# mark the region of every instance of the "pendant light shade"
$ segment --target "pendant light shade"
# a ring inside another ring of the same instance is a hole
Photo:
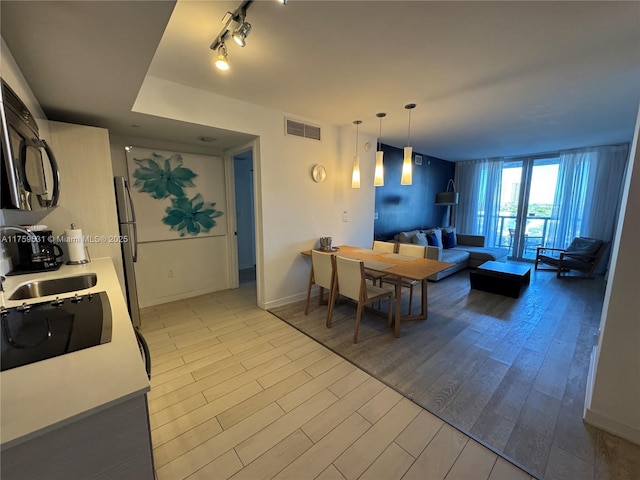
[[[402,169],[401,185],[412,185],[412,146],[404,147],[404,157]]]
[[[381,130],[382,118],[386,116],[386,113],[377,113],[376,115],[380,120],[380,130],[378,140],[378,148],[376,154],[376,159],[374,177],[374,186],[384,186],[384,174],[383,159],[384,153],[381,149]]]
[[[352,179],[352,188],[360,188],[360,158],[358,154],[358,126],[363,123],[360,119],[353,122],[356,126],[356,134],[355,153],[353,166]]]
[[[408,134],[407,147],[404,148],[404,159],[403,163],[401,181],[401,185],[412,185],[412,148],[410,145],[410,136],[411,114],[411,110],[415,108],[417,104],[408,104],[404,107],[409,111]]]
[[[376,160],[374,176],[374,186],[384,186],[384,175],[383,158],[384,152],[380,151],[376,151]]]

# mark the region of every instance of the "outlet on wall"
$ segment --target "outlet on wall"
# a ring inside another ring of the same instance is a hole
[[[343,211],[342,216],[342,221],[344,222],[348,222],[348,211]]]

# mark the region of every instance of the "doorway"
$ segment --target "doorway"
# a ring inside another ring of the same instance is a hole
[[[256,252],[255,229],[254,196],[254,167],[253,150],[249,149],[233,155],[236,221],[236,235],[238,266],[238,279],[240,284],[256,282]]]
[[[529,158],[503,162],[500,207],[498,222],[500,245],[509,249],[509,257],[516,260],[531,261],[535,259],[537,246],[549,246],[553,239],[549,237],[557,182],[559,165],[559,158],[555,156],[541,158]]]

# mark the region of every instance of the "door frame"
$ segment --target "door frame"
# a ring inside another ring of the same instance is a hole
[[[513,243],[509,258],[519,261],[532,262],[532,258],[525,258],[526,248],[526,239],[525,237],[527,225],[531,187],[534,166],[537,160],[544,160],[557,158],[558,154],[549,154],[511,158],[506,162],[521,162],[521,174],[519,194],[515,222]]]
[[[250,142],[224,151],[225,178],[226,188],[226,197],[228,210],[227,221],[228,240],[227,244],[228,274],[230,288],[239,288],[238,262],[236,208],[236,200],[234,168],[234,155],[251,150],[253,159],[253,179],[255,254],[256,260],[256,301],[259,308],[265,309],[263,264],[264,266],[263,242],[261,188],[261,181],[259,141],[258,138]]]

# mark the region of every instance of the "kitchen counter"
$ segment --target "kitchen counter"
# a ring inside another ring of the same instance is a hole
[[[121,288],[110,258],[99,258],[83,265],[63,265],[58,271],[6,277],[4,284],[5,307],[10,308],[26,303],[36,303],[53,300],[57,297],[67,298],[92,292],[107,291],[112,314],[112,338],[111,342],[8,370],[0,373],[0,396],[1,400],[0,441],[3,450],[140,396],[149,391],[150,387]],[[93,288],[26,300],[9,301],[10,294],[21,285],[39,279],[48,279],[83,274],[96,273],[98,282]]]

